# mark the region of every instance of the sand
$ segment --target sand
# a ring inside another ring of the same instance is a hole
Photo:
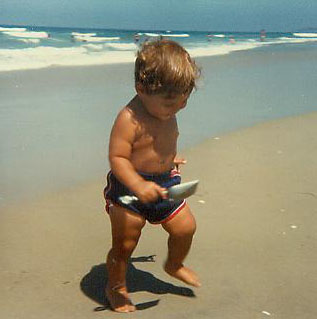
[[[248,319],[261,318],[312,319],[317,317],[316,297],[317,293],[317,177],[317,112],[305,115],[272,121],[208,140],[183,152],[189,163],[183,168],[183,181],[199,178],[201,182],[197,193],[188,200],[197,219],[198,228],[187,264],[199,273],[203,286],[198,289],[192,289],[173,279],[163,272],[161,267],[166,255],[166,234],[160,226],[148,225],[145,229],[129,269],[128,281],[132,299],[137,305],[138,311],[131,315],[115,314],[102,304],[105,302],[103,289],[106,278],[104,259],[110,244],[110,229],[109,221],[103,210],[102,188],[104,183],[100,180],[55,193],[32,202],[22,203],[2,209],[0,217],[1,281],[0,306],[2,318],[106,318],[136,317],[141,318],[221,318]],[[154,261],[147,256],[156,255]]]

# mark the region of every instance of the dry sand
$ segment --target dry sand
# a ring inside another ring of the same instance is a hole
[[[108,218],[103,212],[102,181],[87,184],[42,198],[35,202],[21,204],[4,209],[1,213],[1,289],[0,300],[1,318],[46,318],[126,318],[189,318],[250,319],[259,318],[312,319],[317,317],[317,268],[317,112],[302,116],[273,121],[209,140],[184,152],[189,162],[183,170],[184,181],[199,178],[201,182],[198,192],[188,200],[197,218],[198,229],[187,264],[198,272],[204,287],[192,290],[164,273],[161,266],[166,254],[166,233],[158,226],[148,225],[145,229],[129,269],[128,281],[132,300],[137,304],[139,311],[131,315],[116,314],[103,307],[105,275],[104,259],[110,243],[110,230]],[[155,263],[144,257],[156,255]]]

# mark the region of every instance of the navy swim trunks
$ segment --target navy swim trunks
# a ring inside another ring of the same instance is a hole
[[[150,222],[150,223],[157,224],[166,222],[175,216],[185,207],[186,201],[182,200],[171,201],[171,200],[159,198],[156,202],[147,203],[143,203],[140,201],[136,201],[130,204],[124,204],[120,202],[118,198],[125,195],[134,195],[129,189],[120,182],[118,180],[110,170],[107,176],[107,185],[104,191],[104,196],[106,200],[106,211],[109,213],[110,206],[116,204],[140,215]],[[180,174],[175,169],[161,174],[155,174],[139,173],[146,181],[152,181],[165,188],[168,188],[174,185],[180,184],[181,180]]]

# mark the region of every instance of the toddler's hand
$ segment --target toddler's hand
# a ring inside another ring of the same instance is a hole
[[[176,156],[174,159],[174,164],[177,172],[180,173],[180,169],[179,166],[182,165],[186,164],[187,162],[184,158],[178,157]]]
[[[138,185],[138,187],[135,193],[139,200],[144,203],[154,202],[160,197],[165,198],[163,199],[167,198],[166,189],[161,187],[157,184],[153,182],[145,181]]]

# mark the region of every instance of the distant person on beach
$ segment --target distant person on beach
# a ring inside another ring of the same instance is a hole
[[[134,36],[134,41],[137,45],[139,43],[140,39],[140,35],[137,33],[135,33]]]
[[[165,190],[169,187],[180,183],[181,179],[179,165],[187,163],[184,159],[177,156],[177,139],[179,134],[177,124],[176,113],[184,108],[199,76],[200,71],[185,49],[175,42],[168,40],[160,40],[143,44],[142,49],[138,52],[135,64],[135,84],[136,94],[133,98],[119,113],[112,128],[109,145],[109,160],[111,169],[107,177],[107,185],[104,191],[106,202],[106,209],[110,217],[112,229],[112,246],[107,257],[108,280],[106,290],[106,295],[112,309],[118,312],[132,312],[136,309],[129,298],[126,283],[127,262],[137,245],[141,232],[147,221],[154,224],[161,224],[162,228],[169,234],[167,259],[164,265],[164,270],[170,275],[192,286],[199,287],[200,283],[196,274],[190,269],[182,265],[189,251],[196,228],[195,218],[185,200],[168,201]],[[134,194],[139,200],[126,205],[119,200],[121,196]]]
[[[263,42],[266,40],[266,32],[263,28],[260,32],[260,41]]]

